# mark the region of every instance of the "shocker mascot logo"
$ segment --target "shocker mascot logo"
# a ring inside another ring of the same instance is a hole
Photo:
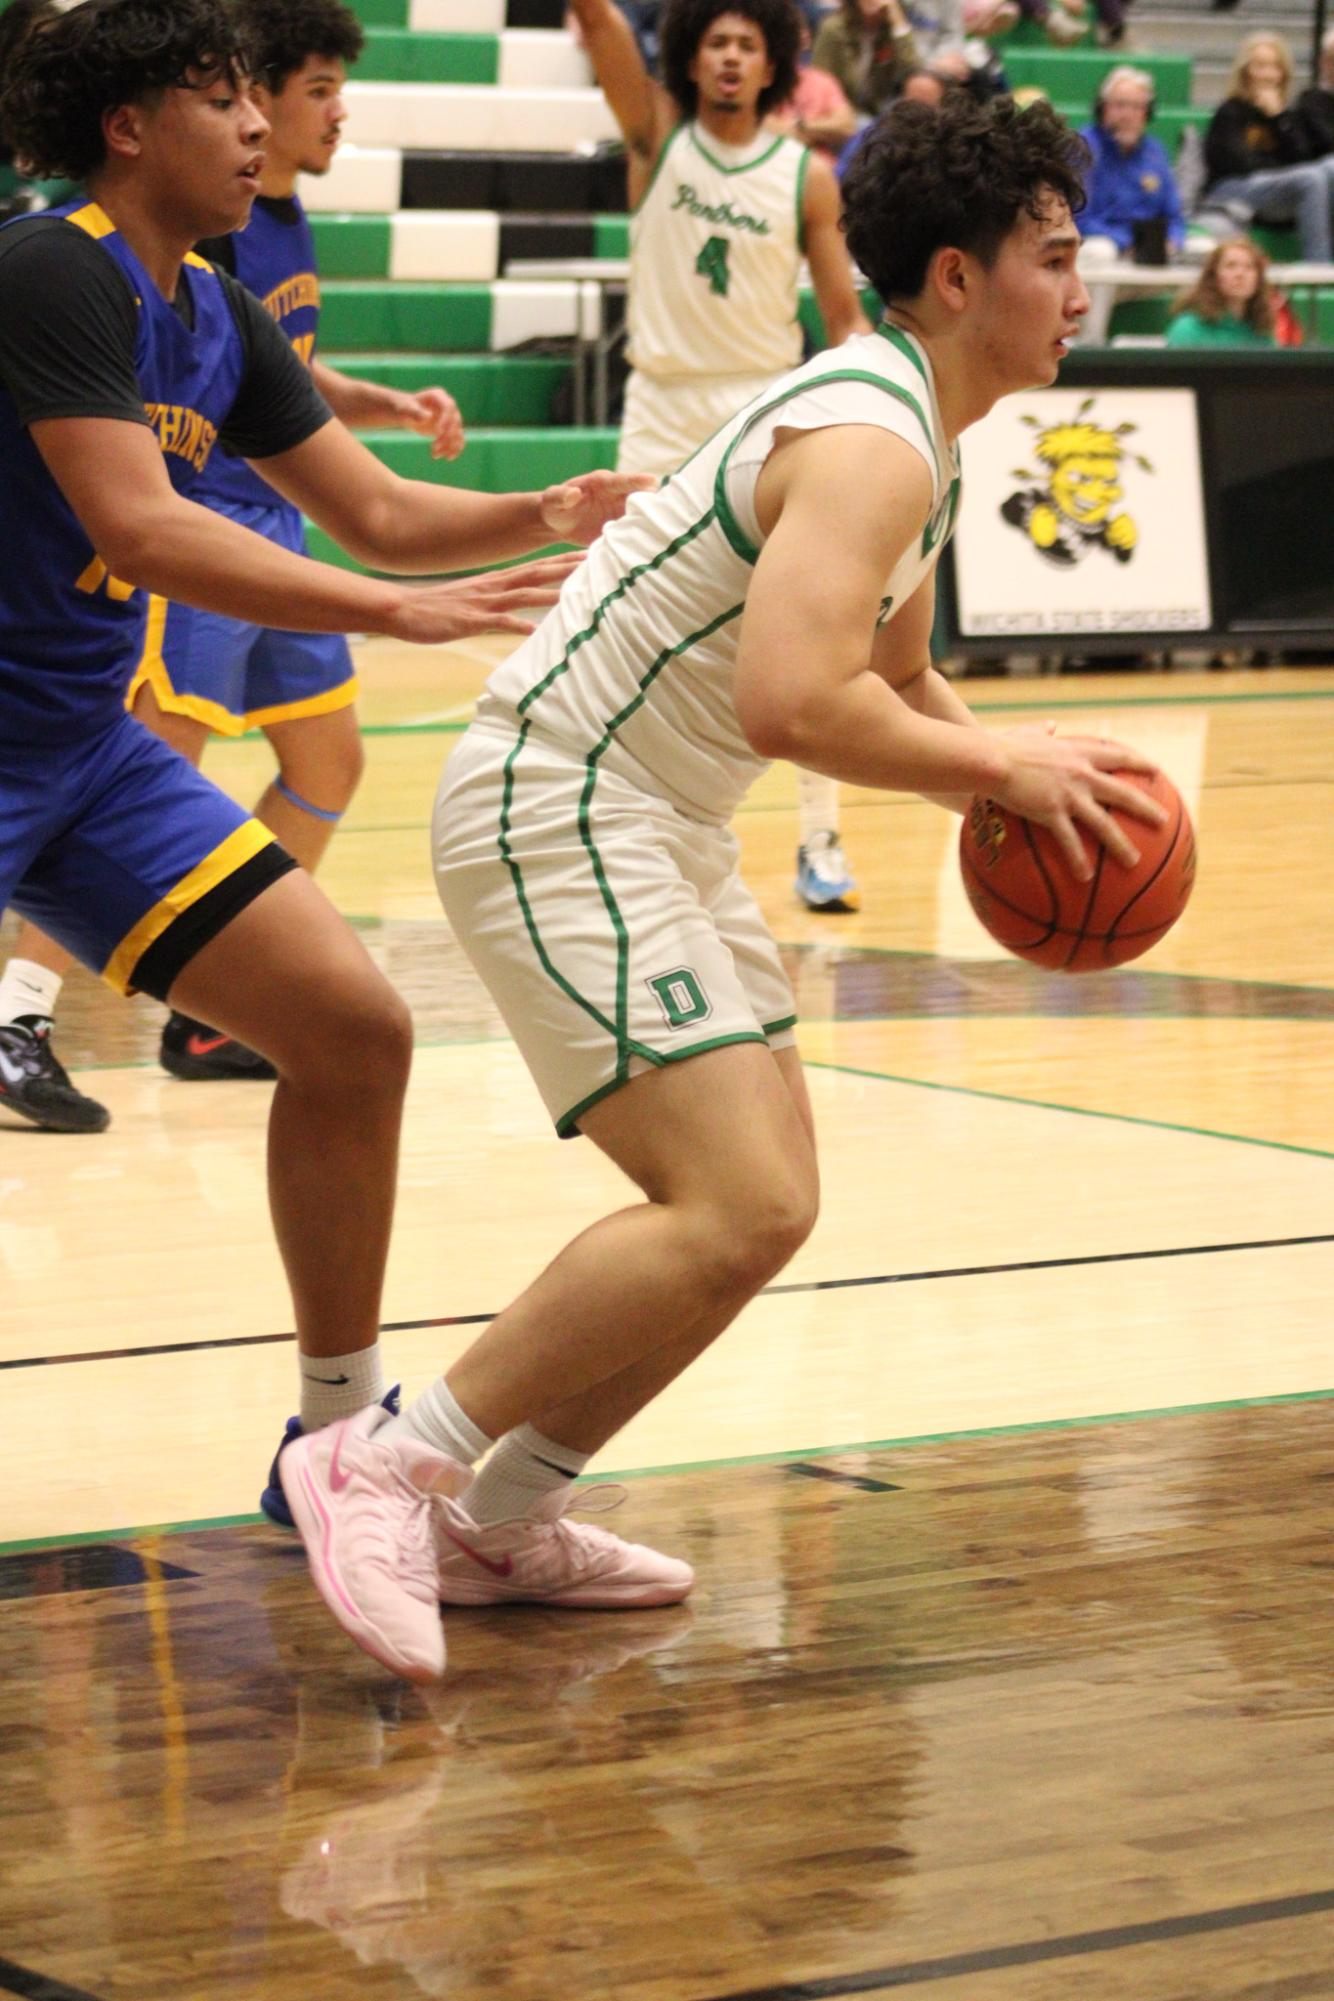
[[[999,508],[1003,520],[1027,533],[1035,549],[1050,563],[1066,568],[1081,562],[1092,547],[1101,546],[1121,565],[1131,560],[1138,542],[1138,528],[1132,515],[1121,508],[1123,463],[1128,456],[1143,471],[1152,473],[1153,467],[1146,458],[1129,452],[1123,440],[1138,427],[1123,422],[1112,431],[1090,420],[1094,398],[1088,397],[1080,404],[1073,420],[1043,427],[1035,417],[1025,416],[1020,420],[1037,434],[1033,450],[1042,470],[1015,469],[1014,477],[1033,483],[1011,495]]]

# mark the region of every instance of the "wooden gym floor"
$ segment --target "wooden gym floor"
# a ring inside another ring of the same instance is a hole
[[[740,816],[747,868],[791,967],[821,1134],[826,1208],[813,1241],[713,1352],[606,1451],[605,1472],[627,1479],[626,1531],[690,1557],[701,1581],[689,1606],[650,1614],[451,1614],[449,1675],[437,1691],[395,1686],[340,1638],[313,1596],[298,1548],[253,1513],[294,1385],[289,1312],[263,1209],[263,1086],[181,1086],[155,1067],[158,1009],[70,979],[57,1046],[115,1119],[100,1138],[0,1130],[0,1996],[135,2001],[484,2001],[798,2001],[919,1990],[947,2001],[1296,2001],[1334,1994],[1330,1245],[1334,1242],[1334,950],[1324,865],[1334,808],[1334,670],[966,683],[991,720],[1032,711],[1143,745],[1178,779],[1198,818],[1201,876],[1182,925],[1140,966],[1077,981],[1031,971],[993,951],[966,911],[953,863],[954,822],[919,801],[848,793],[844,831],[865,895],[859,916],[816,919],[791,899],[795,780],[776,770]],[[385,1315],[391,1369],[415,1393],[576,1229],[622,1196],[588,1145],[558,1146],[494,1013],[440,920],[425,849],[433,785],[490,649],[413,656],[377,642],[360,648],[370,769],[322,879],[415,1009],[419,1042]],[[214,746],[210,771],[244,799],[264,782],[264,746]]]

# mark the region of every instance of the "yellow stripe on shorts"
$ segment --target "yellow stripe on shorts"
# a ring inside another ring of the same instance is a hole
[[[147,912],[117,946],[102,970],[102,976],[117,992],[128,995],[133,972],[143,954],[167,931],[171,924],[219,884],[274,841],[272,833],[258,821],[248,820],[194,867],[160,902]]]

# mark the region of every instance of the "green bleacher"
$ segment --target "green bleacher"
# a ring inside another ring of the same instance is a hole
[[[357,80],[487,85],[497,83],[500,46],[498,35],[416,32],[400,26],[378,26],[367,29],[365,47],[356,67]]]

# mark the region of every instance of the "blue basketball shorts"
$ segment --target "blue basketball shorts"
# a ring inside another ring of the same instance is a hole
[[[259,626],[154,596],[150,598],[144,648],[126,699],[131,707],[141,686],[148,684],[163,711],[192,717],[223,736],[241,736],[246,730],[330,712],[353,704],[359,689],[347,641],[341,634],[300,633]],[[296,509],[280,503],[272,507],[232,506],[215,510],[294,554],[306,554],[302,518]]]
[[[162,1000],[188,961],[273,882],[297,866],[270,833],[170,747],[133,719],[121,713],[110,726],[70,746],[0,745],[0,910],[9,905],[41,927],[120,993],[144,990]]]

